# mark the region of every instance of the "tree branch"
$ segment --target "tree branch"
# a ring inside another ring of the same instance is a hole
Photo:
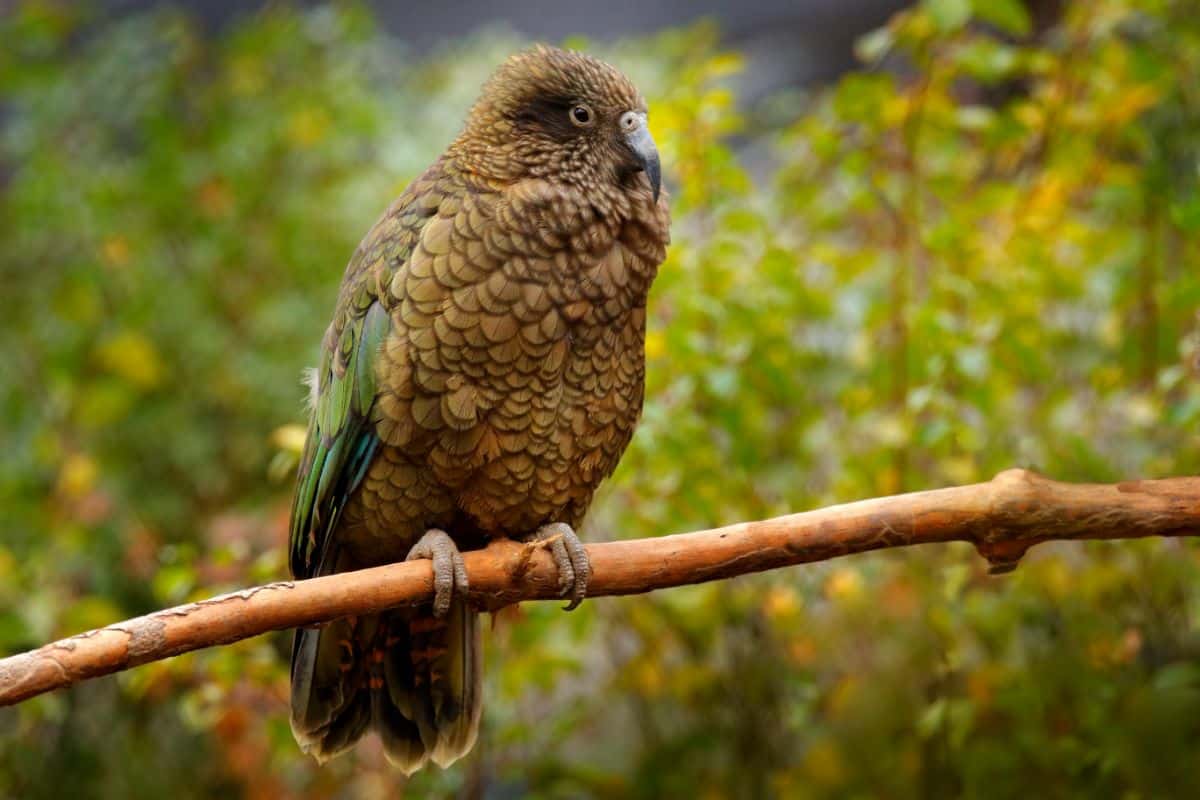
[[[589,596],[625,595],[720,579],[883,548],[951,541],[971,541],[997,572],[1011,571],[1028,548],[1042,541],[1200,535],[1200,476],[1108,484],[1060,484],[1024,470],[1007,470],[989,482],[869,500],[699,532],[591,545],[588,550],[593,568]],[[0,705],[8,705],[84,680],[197,649],[236,641],[271,631],[309,625],[428,600],[432,595],[432,572],[428,561],[396,564],[301,581],[273,583],[158,612],[65,639],[0,660]],[[537,547],[504,540],[465,554],[473,604],[491,611],[518,601],[557,598],[556,574],[550,556]]]

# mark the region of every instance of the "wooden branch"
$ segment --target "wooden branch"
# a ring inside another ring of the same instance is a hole
[[[1024,470],[1007,470],[990,482],[869,500],[698,532],[588,546],[593,571],[588,596],[626,595],[720,579],[883,548],[949,541],[972,541],[996,573],[1011,570],[1030,546],[1044,541],[1200,535],[1200,477],[1137,481],[1109,485],[1058,483]],[[78,635],[0,660],[0,705],[8,705],[87,679],[201,648],[232,642],[271,631],[293,628],[428,600],[433,592],[430,562],[396,564],[302,581],[269,584],[162,611]],[[550,557],[538,547],[504,540],[464,555],[474,604],[491,611],[520,600],[556,599],[556,574]]]

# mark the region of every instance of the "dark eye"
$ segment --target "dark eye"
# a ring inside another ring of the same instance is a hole
[[[573,107],[570,112],[570,116],[573,123],[578,126],[582,127],[590,125],[593,120],[593,114],[591,110],[588,106],[580,104]]]

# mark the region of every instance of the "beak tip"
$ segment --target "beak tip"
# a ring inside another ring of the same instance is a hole
[[[661,193],[661,171],[659,157],[656,145],[643,121],[642,125],[628,135],[627,142],[635,157],[641,170],[645,173],[650,184],[654,203],[657,204]]]
[[[658,201],[661,189],[661,171],[656,152],[653,157],[647,160],[645,167],[645,171],[651,187],[653,200],[656,205]]]

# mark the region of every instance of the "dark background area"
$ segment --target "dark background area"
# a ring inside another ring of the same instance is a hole
[[[894,0],[747,0],[738,3],[727,0],[618,0],[607,2],[556,2],[549,0],[474,3],[457,0],[417,4],[375,1],[367,3],[385,30],[418,54],[426,54],[474,29],[491,26],[508,29],[527,39],[555,42],[585,32],[590,38],[602,40],[645,35],[707,18],[719,25],[724,41],[746,55],[752,63],[743,75],[746,98],[751,100],[787,86],[810,85],[831,79],[854,64],[852,49],[855,38],[877,26],[908,3]],[[169,5],[188,10],[215,33],[266,5],[260,2],[182,0]],[[113,18],[137,13],[163,4],[157,0],[109,0],[101,4]]]

